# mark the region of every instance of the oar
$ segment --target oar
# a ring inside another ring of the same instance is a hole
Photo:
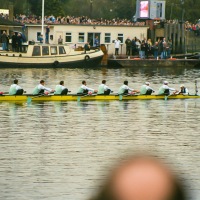
[[[195,80],[195,95],[197,95],[198,91],[197,80]]]
[[[41,94],[33,97],[27,97],[27,102],[28,104],[32,102],[32,99],[43,96],[46,94]]]
[[[9,94],[9,92],[0,92],[0,96],[1,95]],[[25,91],[22,93],[26,93],[26,91]]]
[[[77,101],[80,102],[81,98],[89,96],[96,96],[98,94],[91,94],[93,95],[87,94],[86,95],[80,96],[77,97]]]

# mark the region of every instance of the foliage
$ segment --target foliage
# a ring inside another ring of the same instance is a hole
[[[45,0],[45,15],[50,15],[52,14],[56,16],[65,16],[69,15],[74,16],[83,16],[81,15],[88,16],[94,18],[105,18],[103,19],[122,18],[131,19],[135,13],[136,9],[136,0]],[[166,19],[176,19],[181,20],[183,15],[183,20],[188,20],[193,22],[200,18],[199,9],[200,11],[200,5],[199,0],[166,0]],[[32,14],[41,15],[42,0],[9,0],[9,2],[12,2],[14,6],[14,13],[17,14],[23,13],[28,14]],[[1,8],[8,8],[7,0],[0,0]]]

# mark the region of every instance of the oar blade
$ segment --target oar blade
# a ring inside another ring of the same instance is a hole
[[[119,95],[119,100],[122,101],[123,97],[123,95]]]
[[[32,101],[32,98],[31,97],[27,97],[27,102],[29,105]]]
[[[81,98],[81,96],[78,96],[77,99],[78,102],[80,102]]]

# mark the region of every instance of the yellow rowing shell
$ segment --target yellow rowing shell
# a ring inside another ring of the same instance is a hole
[[[25,95],[17,96],[3,95],[1,96],[0,97],[0,101],[26,101],[31,98],[31,101],[92,101],[99,100],[97,101],[116,100],[143,100],[164,99],[162,100],[171,99],[189,99],[200,98],[200,96],[198,95],[172,95],[168,96],[160,95],[132,95],[128,96],[114,95],[96,95],[86,96],[66,95],[52,95],[38,96],[40,97],[34,96]]]

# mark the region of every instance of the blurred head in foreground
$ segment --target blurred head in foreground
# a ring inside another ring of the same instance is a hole
[[[115,168],[107,180],[103,187],[98,193],[92,200],[185,200],[184,190],[179,182],[176,177],[170,169],[158,159],[152,156],[138,155],[127,159],[121,163],[117,166]]]

